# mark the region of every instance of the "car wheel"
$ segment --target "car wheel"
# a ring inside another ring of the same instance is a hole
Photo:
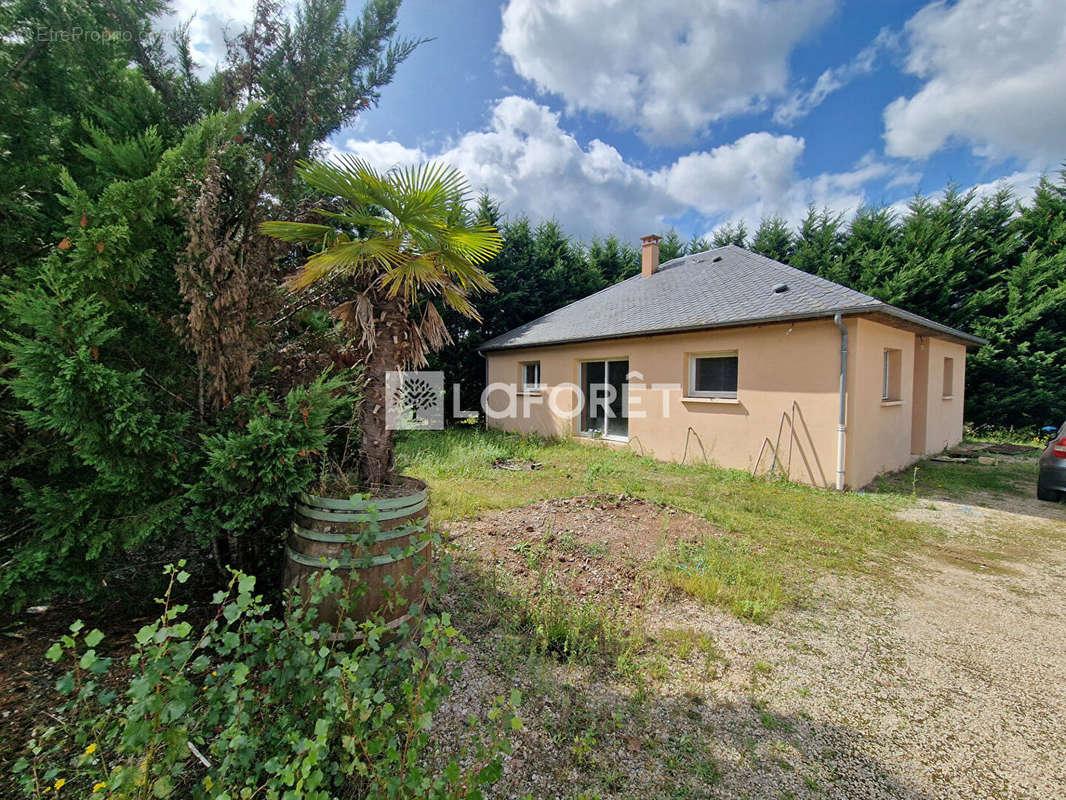
[[[1060,499],[1060,492],[1052,490],[1044,489],[1038,486],[1037,491],[1037,496],[1039,500],[1051,502],[1058,502]]]

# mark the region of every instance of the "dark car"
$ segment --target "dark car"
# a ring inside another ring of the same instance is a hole
[[[1066,424],[1065,422],[1051,438],[1046,449],[1040,459],[1037,495],[1040,500],[1055,502],[1066,497]]]

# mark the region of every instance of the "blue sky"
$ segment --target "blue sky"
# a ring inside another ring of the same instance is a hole
[[[779,215],[796,222],[811,202],[847,214],[862,203],[902,206],[915,192],[936,193],[952,182],[984,192],[1004,182],[1025,196],[1042,173],[1057,171],[1066,154],[1066,7],[1062,0],[961,0],[945,3],[815,0],[509,0],[501,4],[463,0],[406,0],[398,22],[401,36],[431,38],[402,66],[380,103],[332,141],[334,151],[357,153],[382,167],[439,157],[461,167],[474,187],[495,194],[508,214],[557,219],[572,235],[584,238],[615,232],[629,239],[674,225],[686,236],[705,234],[721,224],[744,218],[752,228],[764,216]],[[227,12],[238,24],[249,12],[239,3],[221,11],[195,0],[182,0],[178,14],[198,10],[194,38],[207,61],[217,49],[216,28]]]

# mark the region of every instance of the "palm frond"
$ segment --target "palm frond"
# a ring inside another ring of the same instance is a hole
[[[427,303],[419,328],[422,337],[428,349],[433,353],[454,342],[439,312],[433,303]]]
[[[361,209],[347,207],[339,212],[324,210],[317,210],[316,214],[334,220],[339,224],[359,228],[365,228],[380,232],[391,232],[395,226],[394,222],[390,219],[365,208]]]
[[[310,185],[327,194],[344,198],[350,205],[360,205],[373,204],[373,196],[383,183],[383,178],[368,162],[348,154],[338,157],[336,161],[312,160],[299,160],[296,165],[296,173]]]
[[[422,253],[405,258],[401,263],[394,265],[380,277],[380,282],[389,297],[401,296],[411,304],[416,301],[420,292],[427,291],[435,294],[435,287],[439,286],[446,277],[437,260],[437,253]]]
[[[465,291],[474,291],[488,293],[495,293],[497,289],[488,274],[462,257],[453,253],[442,252],[438,260],[445,274]]]
[[[262,232],[286,241],[318,249],[285,284],[292,292],[341,276],[358,278],[363,292],[353,301],[338,307],[337,314],[352,328],[361,332],[363,347],[374,347],[373,307],[370,299],[378,289],[384,293],[378,298],[401,299],[409,309],[432,297],[465,317],[481,320],[469,297],[474,293],[496,291],[493,283],[482,267],[502,250],[502,237],[492,225],[474,222],[467,207],[470,196],[469,186],[459,170],[440,162],[394,168],[383,173],[356,156],[344,155],[332,161],[299,161],[296,171],[313,188],[343,201],[341,209],[318,212],[332,225],[280,222],[264,223]],[[436,304],[427,303],[420,321],[410,323],[411,355],[415,362],[423,360],[426,349],[437,349],[450,339]]]
[[[338,240],[336,229],[331,226],[318,224],[282,221],[268,221],[260,224],[260,231],[264,234],[288,243],[326,246]]]
[[[432,162],[427,164],[396,167],[387,174],[393,183],[402,212],[397,214],[398,218],[410,220],[419,215],[430,211],[432,217],[439,220],[449,208],[464,203],[470,192],[464,177],[457,169],[441,162]]]
[[[447,283],[441,286],[441,297],[446,306],[451,308],[463,316],[476,321],[481,321],[481,317],[469,299],[465,291],[453,284]]]
[[[475,265],[486,263],[499,254],[503,244],[502,238],[494,226],[486,224],[478,224],[466,227],[452,227],[445,234],[449,249]]]
[[[302,291],[317,282],[342,275],[353,276],[362,272],[377,272],[386,273],[403,263],[403,255],[399,252],[396,240],[371,238],[339,243],[310,257],[298,271],[286,279],[284,285],[290,291]]]

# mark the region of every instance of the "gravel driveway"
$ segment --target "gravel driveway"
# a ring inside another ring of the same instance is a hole
[[[779,613],[770,624],[756,625],[688,601],[651,604],[641,619],[658,646],[649,662],[656,679],[642,690],[606,677],[601,670],[500,657],[516,648],[499,630],[483,630],[472,635],[471,657],[449,708],[459,716],[477,704],[477,696],[519,686],[529,699],[523,715],[527,725],[494,793],[501,797],[538,797],[891,798],[1054,798],[1066,795],[1066,508],[1043,504],[1007,510],[926,501],[903,513],[950,531],[947,540],[929,552],[909,557],[892,582],[869,579],[821,579],[810,606]]]

